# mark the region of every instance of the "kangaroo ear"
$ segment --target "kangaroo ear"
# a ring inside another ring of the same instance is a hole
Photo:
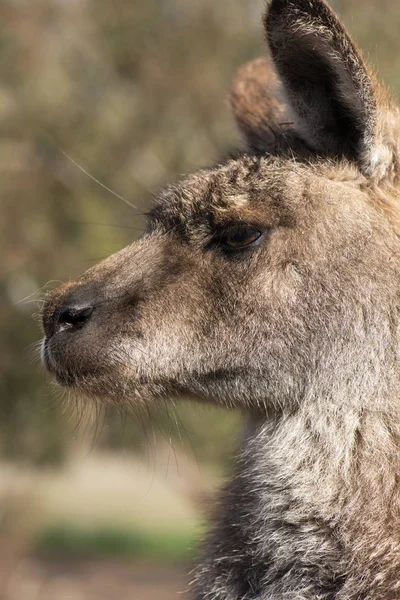
[[[295,114],[295,129],[309,149],[323,155],[334,156],[341,155],[357,162],[365,175],[374,176],[377,172],[381,178],[392,162],[392,152],[384,143],[380,132],[376,84],[366,67],[357,49],[341,23],[324,0],[272,0],[265,18],[266,35],[276,69],[282,81],[287,99]]]
[[[291,130],[294,122],[294,115],[284,98],[281,82],[277,76],[272,63],[266,58],[258,58],[246,64],[240,68],[232,84],[230,98],[232,110],[237,124],[249,147],[264,152],[276,152],[276,147],[284,142],[292,146],[294,141]]]

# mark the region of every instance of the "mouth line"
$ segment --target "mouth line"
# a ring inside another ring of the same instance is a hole
[[[44,338],[42,343],[41,352],[41,359],[42,363],[48,372],[55,377],[56,381],[63,387],[79,387],[77,383],[77,377],[73,374],[67,369],[64,369],[57,364],[51,354],[49,346],[50,338]]]

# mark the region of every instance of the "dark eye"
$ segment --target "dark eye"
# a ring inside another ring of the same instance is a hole
[[[232,226],[222,231],[219,236],[219,243],[226,248],[234,250],[247,247],[253,244],[262,236],[262,232],[252,226],[240,224],[242,225],[238,225]]]

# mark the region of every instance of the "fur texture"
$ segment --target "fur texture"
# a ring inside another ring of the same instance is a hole
[[[198,172],[164,191],[156,201],[144,237],[49,296],[43,314],[45,363],[62,385],[121,405],[156,401],[160,397],[187,395],[244,411],[249,423],[233,480],[223,492],[190,589],[191,600],[394,600],[400,597],[400,478],[399,324],[400,260],[399,150],[400,122],[397,108],[372,76],[341,23],[323,0],[272,0],[264,22],[272,59],[259,59],[241,70],[232,87],[231,105],[248,149],[216,167]]]

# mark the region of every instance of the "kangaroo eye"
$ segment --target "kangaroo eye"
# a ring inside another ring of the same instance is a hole
[[[239,249],[247,247],[253,244],[262,236],[262,232],[251,226],[241,225],[232,227],[222,232],[220,236],[220,244],[224,246],[228,249]]]

